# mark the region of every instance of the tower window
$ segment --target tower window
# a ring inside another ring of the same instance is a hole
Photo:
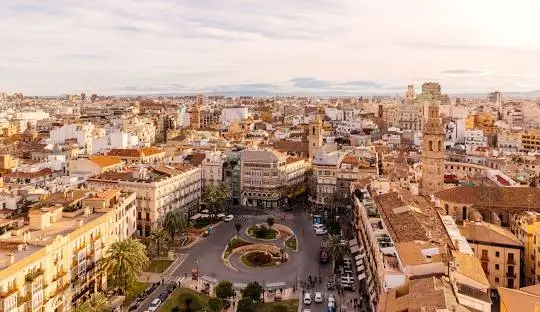
[[[433,151],[433,142],[431,141],[429,141],[429,151]]]
[[[315,127],[313,127],[312,130],[312,135],[315,135]]]
[[[436,151],[441,151],[442,150],[441,141],[438,141],[438,150]]]

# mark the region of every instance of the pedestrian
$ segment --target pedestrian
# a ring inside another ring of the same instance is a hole
[[[233,300],[232,304],[233,308],[235,307],[235,301]],[[233,310],[234,310],[235,309],[233,309]]]

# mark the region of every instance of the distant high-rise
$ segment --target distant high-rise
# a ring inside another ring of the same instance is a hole
[[[501,104],[502,102],[502,96],[501,92],[497,91],[495,91],[488,94],[488,102],[490,103],[497,104]]]

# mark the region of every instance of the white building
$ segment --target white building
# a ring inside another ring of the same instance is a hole
[[[217,184],[223,182],[223,165],[227,156],[218,151],[213,151],[208,153],[207,151],[205,159],[201,162],[203,184]]]
[[[86,123],[81,125],[71,124],[56,128],[50,131],[50,137],[47,141],[51,144],[63,144],[66,140],[71,139],[76,139],[78,144],[83,150],[85,154],[92,154],[93,133],[95,128],[93,124],[89,123]]]
[[[474,129],[470,130],[465,130],[465,145],[467,153],[474,151],[479,147],[487,147],[488,145],[488,140],[487,138],[482,130],[477,130]]]
[[[222,125],[227,126],[233,123],[234,122],[238,122],[240,121],[248,118],[248,108],[246,107],[242,107],[236,106],[238,107],[223,107],[221,111],[221,121]]]
[[[107,134],[103,137],[95,138],[92,142],[92,154],[102,153],[109,150],[117,148],[130,148],[139,146],[139,140],[138,136],[123,132],[118,131]]]

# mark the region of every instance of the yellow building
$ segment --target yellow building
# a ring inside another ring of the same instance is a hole
[[[3,170],[9,170],[18,166],[19,162],[19,161],[12,156],[8,154],[4,154],[0,155],[0,169]]]
[[[523,243],[524,247],[525,285],[532,285],[540,283],[540,263],[536,263],[540,260],[540,254],[537,247],[540,247],[540,213],[528,211],[522,214],[516,215],[513,218],[511,225],[512,232],[514,232],[517,238]]]
[[[521,139],[522,149],[523,151],[527,151],[540,150],[540,130],[528,130],[521,132]]]
[[[129,237],[134,233],[136,224],[135,200],[137,195],[133,192],[122,192],[116,189],[88,193],[79,206],[67,210],[63,205],[45,205],[30,211],[28,225],[22,219],[6,228],[7,232],[0,236],[0,312],[67,311],[82,297],[92,292],[106,289],[107,277],[100,267],[102,259],[111,243]]]
[[[469,222],[465,221],[459,229],[462,235],[466,238],[476,257],[480,259],[484,271],[492,288],[502,287],[513,288],[519,288],[520,284],[521,253],[523,245],[509,230],[492,224],[481,222]]]
[[[482,113],[479,113],[471,115],[469,115],[465,121],[466,129],[481,129],[493,127],[494,122],[493,117],[491,113],[487,113],[486,112]]]

